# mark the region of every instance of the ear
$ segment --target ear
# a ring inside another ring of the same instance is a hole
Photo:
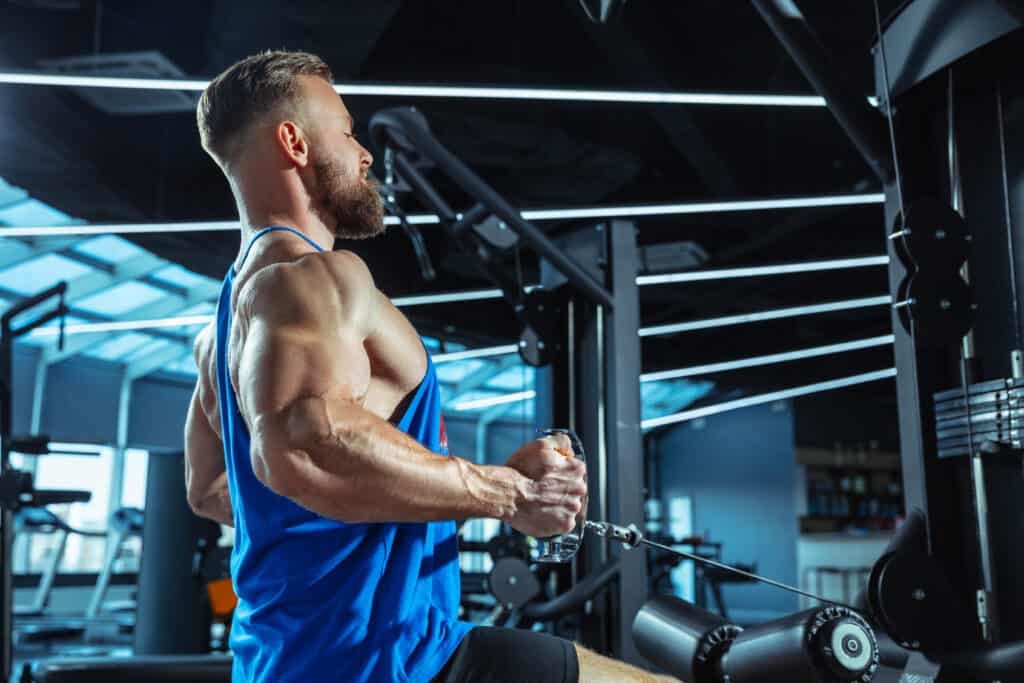
[[[309,163],[309,142],[307,133],[296,122],[289,120],[284,120],[278,124],[275,131],[278,148],[286,158],[300,168],[305,168]]]

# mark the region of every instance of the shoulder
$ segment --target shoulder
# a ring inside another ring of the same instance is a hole
[[[367,265],[358,255],[349,251],[340,250],[328,252],[306,254],[291,261],[273,263],[257,271],[245,284],[239,294],[239,308],[243,316],[250,318],[256,316],[273,318],[277,320],[303,318],[311,316],[321,319],[334,313],[363,320],[374,306],[379,294]]]

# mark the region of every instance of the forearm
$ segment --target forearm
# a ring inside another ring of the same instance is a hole
[[[528,493],[529,480],[511,468],[478,465],[457,457],[434,454],[386,421],[356,405],[325,407],[325,428],[312,430],[294,439],[287,455],[277,461],[277,473],[263,472],[269,486],[303,506],[323,516],[348,522],[418,522],[483,517],[507,520],[515,514],[518,502]]]

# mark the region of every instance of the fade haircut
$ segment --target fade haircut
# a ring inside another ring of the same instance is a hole
[[[197,108],[197,123],[203,148],[224,168],[235,158],[238,144],[250,125],[270,112],[283,110],[295,115],[300,94],[298,76],[302,75],[317,76],[332,84],[333,78],[330,68],[318,56],[304,52],[266,51],[246,58],[232,65],[213,80],[202,93]]]

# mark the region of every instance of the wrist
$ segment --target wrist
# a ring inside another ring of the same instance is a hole
[[[475,516],[493,518],[508,523],[515,517],[520,506],[528,497],[530,480],[511,467],[480,465],[467,462],[463,477],[468,489],[476,504]]]

